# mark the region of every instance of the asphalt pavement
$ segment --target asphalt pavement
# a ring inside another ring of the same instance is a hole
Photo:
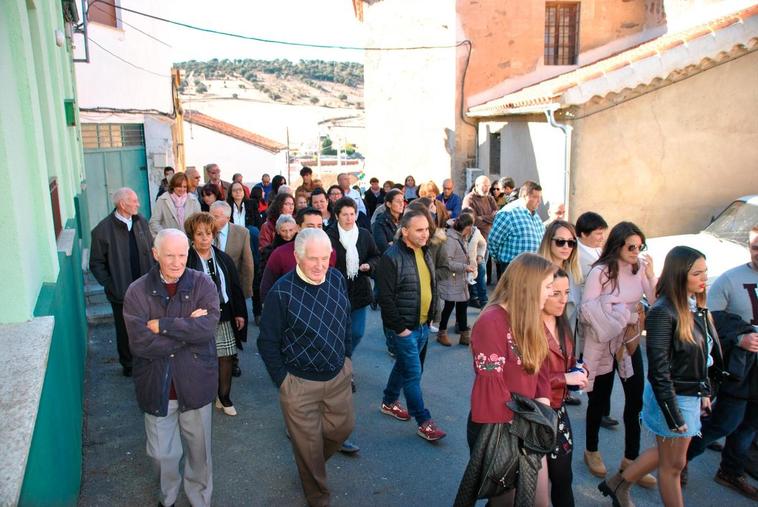
[[[335,455],[328,463],[328,476],[334,506],[451,506],[468,459],[465,431],[473,376],[471,355],[467,347],[456,345],[446,348],[431,340],[422,382],[425,402],[435,420],[447,433],[447,438],[432,444],[417,436],[415,422],[400,422],[379,412],[382,393],[393,362],[386,350],[379,312],[369,311],[366,333],[353,357],[357,391],[354,396],[356,427],[351,439],[362,449],[356,456]],[[266,372],[255,346],[258,329],[251,325],[246,349],[240,354],[242,376],[233,380],[231,396],[240,415],[231,418],[214,409],[213,419],[213,504],[219,506],[306,506],[279,406],[277,391]],[[100,325],[90,329],[86,386],[83,477],[80,501],[81,506],[145,506],[158,504],[158,480],[146,455],[143,417],[137,406],[132,379],[122,377],[116,354],[115,331],[111,325]],[[754,503],[712,481],[718,467],[719,455],[709,450],[690,465],[690,482],[684,493],[686,506],[744,506]],[[586,396],[582,396],[582,406],[568,408],[574,431],[574,493],[577,506],[612,505],[597,490],[598,479],[590,475],[582,461]],[[623,453],[623,427],[613,430],[601,429],[601,450],[609,470],[616,468]],[[634,487],[631,494],[637,507],[661,505],[657,491]],[[624,394],[617,378],[614,392],[612,415],[621,420]],[[643,429],[643,449],[653,444],[653,437]],[[479,311],[470,308],[468,321],[473,322]],[[189,505],[182,492],[176,506]],[[450,322],[451,340],[457,341]]]

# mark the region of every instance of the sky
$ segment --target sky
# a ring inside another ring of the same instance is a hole
[[[215,2],[197,0],[123,1],[121,5],[197,26],[269,39],[327,45],[363,46],[361,25],[355,18],[351,0],[231,0]],[[255,42],[225,36],[206,34],[201,32],[137,17],[130,21],[137,29],[149,24],[151,33],[171,46],[175,61],[235,58],[269,59],[284,58],[294,61],[301,59],[319,59],[363,62],[363,51],[305,48]]]

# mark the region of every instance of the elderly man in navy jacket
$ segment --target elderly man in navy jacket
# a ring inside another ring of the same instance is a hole
[[[163,229],[155,238],[153,253],[158,265],[130,285],[125,295],[124,314],[133,360],[133,372],[138,404],[144,413],[148,453],[160,470],[160,504],[169,506],[175,503],[182,481],[179,463],[184,453],[184,489],[192,507],[210,506],[212,490],[211,443],[211,403],[216,396],[218,371],[214,334],[220,315],[219,296],[214,282],[203,273],[186,268],[189,245],[186,235],[177,229]]]

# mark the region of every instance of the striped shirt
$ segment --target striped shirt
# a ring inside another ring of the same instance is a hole
[[[504,207],[496,213],[493,225],[487,240],[490,253],[497,262],[508,263],[521,253],[537,251],[544,235],[545,227],[539,215],[526,209],[524,200],[520,199]]]

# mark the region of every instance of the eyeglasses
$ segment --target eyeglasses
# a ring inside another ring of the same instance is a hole
[[[642,252],[647,250],[647,245],[643,242],[642,244],[638,246],[633,244],[625,245],[627,250],[627,251],[632,252],[639,251],[637,252]]]
[[[561,247],[568,246],[568,247],[573,249],[576,245],[576,241],[574,240],[570,240],[554,238],[552,240],[555,244],[556,246]]]

